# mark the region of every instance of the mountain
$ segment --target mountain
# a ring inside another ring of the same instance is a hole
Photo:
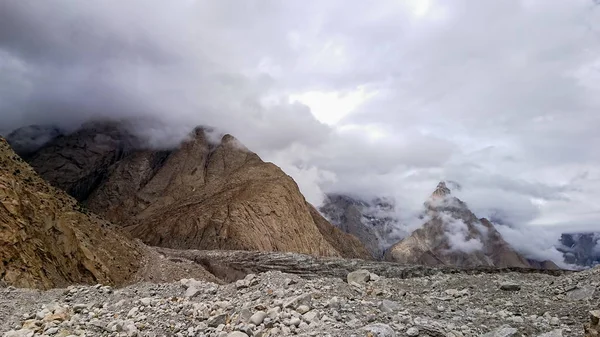
[[[59,128],[49,125],[32,125],[30,126],[20,128],[7,135],[6,139],[10,144],[14,151],[18,153],[23,158],[27,158],[41,147],[64,133]]]
[[[523,257],[512,249],[490,222],[486,219],[478,219],[468,208],[464,202],[451,195],[451,190],[442,181],[425,204],[426,210],[425,217],[426,223],[407,237],[391,247],[385,254],[385,260],[408,264],[441,265],[450,265],[469,268],[482,266],[493,267],[520,267],[527,268],[531,267],[530,263]]]
[[[382,259],[388,241],[393,235],[390,230],[397,222],[393,215],[394,205],[390,201],[380,198],[371,201],[367,201],[341,194],[328,194],[323,204],[319,209],[322,214],[333,224],[345,232],[356,236],[365,246],[374,258],[378,259]]]
[[[121,233],[118,228],[85,209],[64,192],[51,186],[38,176],[11,148],[5,139],[0,137],[0,283],[22,287],[43,288],[62,287],[75,283],[122,285],[140,280],[168,281],[185,272],[200,279],[216,280],[200,267],[191,267],[185,271],[167,261],[160,261],[159,254]],[[145,264],[152,260],[153,270],[147,270]],[[162,268],[169,271],[161,276]]]
[[[369,254],[358,239],[341,231],[329,223],[304,199],[295,182],[274,164],[265,162],[230,135],[224,135],[218,144],[210,142],[204,129],[198,127],[179,148],[167,150],[144,149],[143,142],[121,125],[114,123],[92,123],[69,135],[59,136],[30,156],[28,161],[40,175],[56,186],[68,192],[92,211],[121,226],[128,232],[150,245],[179,249],[211,249],[285,251],[324,256],[336,256],[356,258],[370,258]]]
[[[573,264],[585,267],[592,267],[600,264],[600,233],[565,233],[561,235],[560,242],[560,246],[557,248],[564,254],[566,263]]]

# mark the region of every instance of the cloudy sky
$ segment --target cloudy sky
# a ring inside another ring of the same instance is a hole
[[[309,201],[319,205],[325,192],[342,192],[364,197],[382,195],[394,197],[403,215],[419,208],[441,179],[459,181],[463,190],[455,192],[481,216],[494,216],[533,235],[539,231],[600,229],[600,8],[591,0],[381,0],[273,1],[127,0],[78,1],[72,0],[5,0],[0,2],[0,132],[31,124],[55,124],[69,129],[93,117],[143,118],[139,132],[149,136],[153,145],[167,146],[181,139],[195,124],[211,125],[230,133],[267,160],[273,161],[296,179]]]

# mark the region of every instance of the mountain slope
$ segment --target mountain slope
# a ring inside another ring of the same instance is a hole
[[[230,135],[224,136],[219,144],[210,144],[203,129],[197,129],[179,148],[168,151],[141,150],[136,140],[116,124],[103,124],[85,128],[71,135],[58,138],[32,156],[29,163],[52,183],[68,191],[95,212],[122,226],[128,231],[148,244],[180,249],[231,249],[273,251],[287,251],[317,255],[368,258],[369,254],[357,239],[336,229],[323,218],[305,200],[294,181],[275,165],[264,162]]]
[[[83,208],[71,197],[64,192],[51,186],[37,175],[33,169],[14,153],[6,141],[0,136],[0,283],[22,287],[44,288],[61,287],[77,283],[122,285],[138,281],[149,280],[159,282],[170,281],[184,276],[220,282],[198,265],[173,262],[161,257],[159,253],[130,238],[113,225]]]
[[[443,265],[451,265],[463,267],[476,267],[480,266],[499,267],[530,267],[528,261],[512,249],[487,219],[478,219],[461,200],[451,196],[451,192],[442,181],[426,203],[428,221],[420,228],[414,231],[411,235],[394,245],[386,252],[385,259],[391,261],[408,264]]]
[[[45,288],[73,283],[91,283],[96,282],[121,284],[140,267],[138,262],[143,253],[134,242],[123,238],[110,229],[108,223],[82,209],[74,200],[61,191],[49,186],[26,164],[11,149],[4,139],[0,137],[0,225],[2,229],[0,233],[0,279],[9,284],[27,287],[38,287]]]

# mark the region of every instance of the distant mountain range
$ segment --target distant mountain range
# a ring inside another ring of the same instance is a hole
[[[560,239],[560,244],[557,248],[564,254],[566,263],[587,267],[591,267],[600,264],[600,233],[564,233]]]
[[[319,211],[305,200],[294,180],[274,164],[266,162],[229,134],[211,142],[204,128],[196,128],[183,143],[173,149],[149,149],[121,123],[96,121],[70,133],[64,133],[57,128],[34,126],[17,130],[8,137],[8,142],[0,139],[0,203],[0,219],[9,224],[1,238],[6,244],[0,246],[0,281],[10,284],[45,288],[70,284],[103,282],[123,284],[148,276],[145,263],[157,255],[148,245],[178,249],[278,251],[333,257],[386,260],[406,264],[470,267],[512,267],[556,269],[554,262],[528,260],[508,244],[490,221],[477,218],[464,202],[453,196],[446,182],[441,182],[423,205],[420,228],[411,232],[398,221],[395,202],[383,197],[367,201],[340,194],[329,195]],[[568,263],[591,267],[600,261],[598,246],[600,235],[590,234],[563,234],[560,247]],[[205,279],[213,277],[201,268],[196,271]],[[178,266],[165,264],[162,270],[177,271]],[[166,271],[159,276],[153,280],[168,279]]]
[[[320,211],[335,225],[346,232],[351,233],[360,239],[375,258],[392,260],[404,263],[414,263],[434,265],[445,264],[464,266],[512,266],[551,269],[558,268],[553,261],[540,261],[526,258],[513,249],[493,226],[505,224],[483,218],[478,220],[463,201],[451,196],[451,191],[444,181],[438,186],[424,206],[422,227],[411,233],[402,230],[403,226],[398,221],[395,215],[393,202],[382,198],[366,201],[359,198],[338,194],[328,195]],[[564,254],[564,263],[586,267],[590,267],[600,263],[600,233],[565,233],[556,244],[556,248]]]

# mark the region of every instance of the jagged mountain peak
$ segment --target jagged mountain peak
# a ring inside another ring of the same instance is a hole
[[[470,211],[466,203],[451,195],[451,191],[445,182],[441,181],[432,195],[425,203],[426,210],[424,218],[426,222],[409,236],[392,246],[386,253],[386,259],[408,264],[445,265],[456,265],[464,267],[488,266],[503,267],[530,267],[528,261],[514,251],[496,230],[490,222],[485,219],[478,219],[476,215]]]
[[[451,191],[447,186],[445,181],[440,181],[431,196],[432,199],[442,198],[446,198],[447,196],[451,195]]]
[[[260,157],[245,147],[233,136],[226,134],[218,141],[213,130],[196,127],[180,146],[166,150],[157,150],[140,147],[124,150],[121,134],[94,133],[88,129],[82,131],[84,138],[76,132],[53,141],[32,156],[31,165],[50,182],[66,190],[94,211],[121,226],[134,236],[151,245],[189,249],[228,249],[296,252],[328,256],[361,257],[368,258],[368,252],[357,239],[340,231],[325,220],[306,201],[295,182],[276,165],[262,161]]]

